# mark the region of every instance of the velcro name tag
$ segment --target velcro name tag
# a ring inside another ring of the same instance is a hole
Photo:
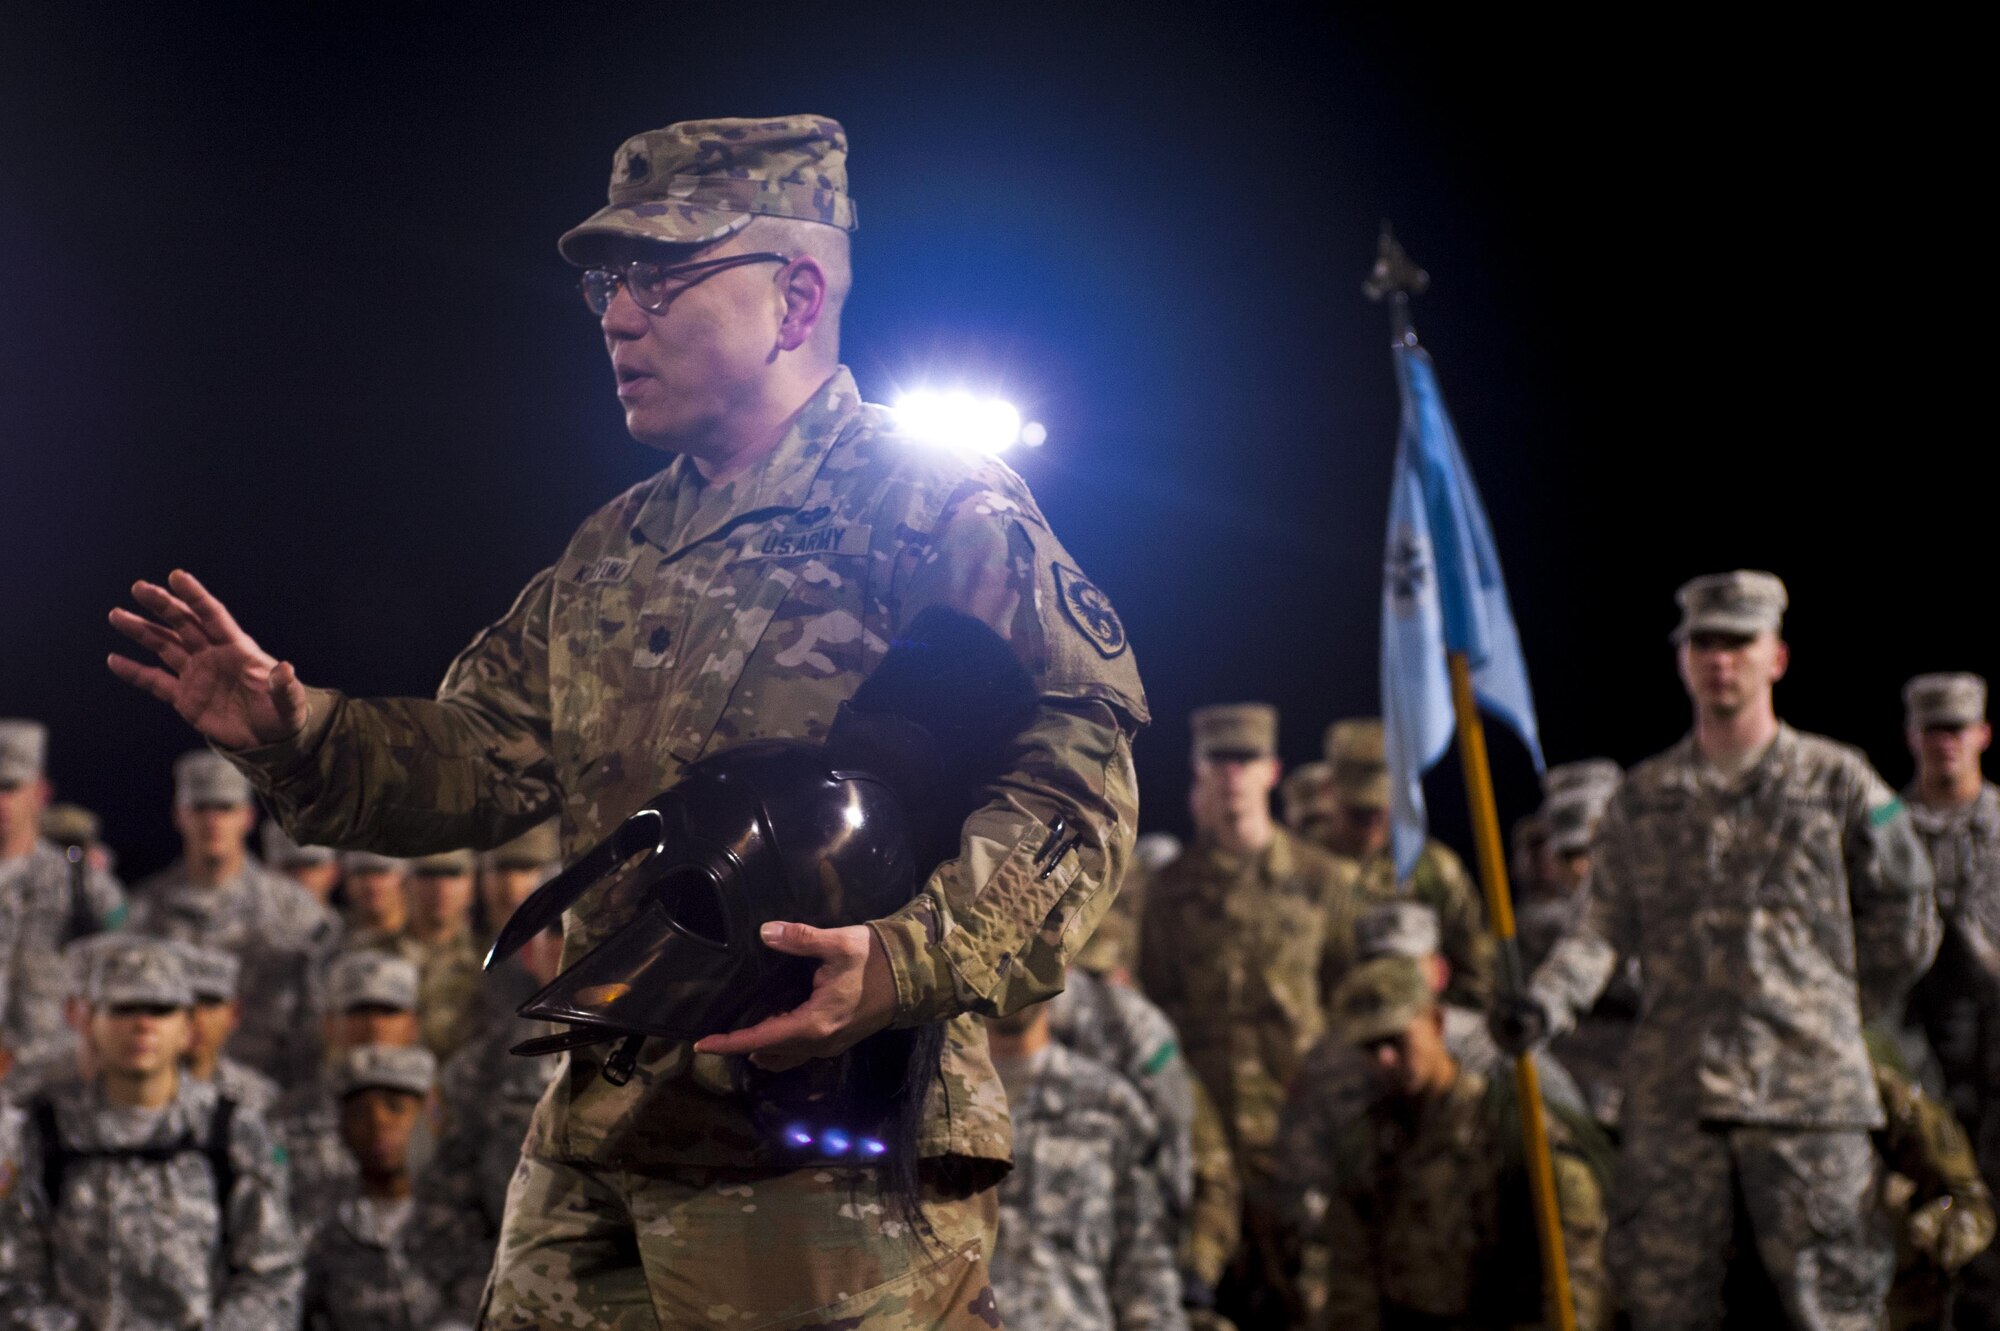
[[[864,555],[870,548],[872,528],[865,524],[828,524],[800,530],[775,529],[751,539],[740,557],[745,559],[770,558],[808,555],[831,556]]]
[[[622,580],[630,573],[633,563],[630,557],[607,556],[580,568],[576,580],[578,584],[583,585]]]

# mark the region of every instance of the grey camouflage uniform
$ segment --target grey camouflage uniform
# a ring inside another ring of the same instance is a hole
[[[1014,1331],[1176,1331],[1185,1327],[1173,1247],[1151,1157],[1158,1145],[1158,1127],[1139,1094],[1113,1070],[1053,1042],[1014,1110],[1015,1168],[1001,1185],[999,1238],[990,1270],[1000,1315]]]
[[[418,1213],[433,1206],[427,1197],[386,1203],[359,1196],[343,1199],[319,1230],[308,1255],[305,1290],[305,1331],[432,1331],[443,1309],[440,1293],[408,1256],[408,1239]]]
[[[316,981],[321,966],[339,944],[340,925],[336,915],[292,880],[249,858],[233,880],[210,888],[191,881],[180,863],[137,884],[129,925],[135,932],[225,950],[240,959],[239,992],[244,1002],[242,1022],[229,1041],[228,1052],[285,1087],[309,1077],[318,1063],[320,1000]]]
[[[218,1060],[212,1083],[218,1095],[252,1110],[267,1121],[275,1109],[281,1094],[277,1084],[254,1069],[225,1055]]]
[[[286,1213],[284,1170],[259,1116],[240,1107],[233,1117],[229,1150],[236,1177],[222,1225],[210,1162],[198,1149],[158,1160],[76,1158],[68,1166],[54,1214],[43,1188],[43,1147],[31,1122],[20,1124],[16,1147],[0,1178],[0,1326],[28,1331],[180,1331],[196,1325],[210,1331],[269,1331],[297,1324],[302,1276],[299,1242]],[[166,1145],[185,1137],[205,1142],[216,1103],[213,1087],[182,1078],[175,1097],[150,1123],[105,1100],[96,1084],[75,1082],[48,1091],[59,1133],[76,1150]]]
[[[1763,1261],[1795,1322],[1803,1327],[1871,1327],[1880,1315],[1893,1260],[1880,1214],[1869,1204],[1877,1165],[1867,1134],[1884,1120],[1860,1029],[1865,1016],[1892,1012],[1936,951],[1939,932],[1928,863],[1901,802],[1856,750],[1783,726],[1765,754],[1737,780],[1727,783],[1699,756],[1692,737],[1632,770],[1601,823],[1594,849],[1589,908],[1577,929],[1558,942],[1529,985],[1559,1035],[1588,1010],[1625,956],[1640,958],[1643,1000],[1627,1053],[1613,1254],[1636,1327],[1715,1325],[1733,1213],[1731,1186],[1741,1185]]]
[[[112,875],[89,869],[83,877],[85,899],[81,913],[73,900],[73,869],[62,850],[47,840],[38,840],[28,855],[0,863],[0,1043],[20,1064],[45,1064],[72,1054],[78,1041],[62,1017],[71,977],[62,953],[80,913],[96,929],[113,929],[123,924],[127,911],[124,889]]]

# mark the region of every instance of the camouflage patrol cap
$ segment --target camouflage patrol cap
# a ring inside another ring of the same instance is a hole
[[[1438,1004],[1421,963],[1405,956],[1381,956],[1353,968],[1335,990],[1330,1007],[1331,1027],[1341,1043],[1362,1045],[1399,1035]]]
[[[410,868],[407,860],[366,851],[345,851],[339,856],[344,874],[388,873],[405,874]]]
[[[335,1094],[339,1099],[370,1088],[385,1088],[422,1096],[428,1095],[433,1087],[437,1070],[435,1057],[431,1051],[420,1046],[397,1046],[381,1044],[366,1044],[350,1049],[339,1062],[335,1078]]]
[[[344,1013],[361,1006],[375,1006],[413,1012],[418,1002],[419,974],[417,964],[405,958],[371,950],[358,950],[341,954],[329,965],[327,982],[330,1012]]]
[[[1919,728],[1934,726],[1962,727],[1986,720],[1987,684],[1983,677],[1970,673],[1931,673],[1917,676],[1908,681],[1903,690],[1907,725]]]
[[[1275,756],[1277,749],[1278,712],[1267,703],[1212,704],[1197,708],[1190,715],[1194,756],[1200,760],[1226,757],[1259,758]]]
[[[196,1001],[202,1003],[220,1003],[232,1001],[237,997],[240,968],[240,959],[225,950],[182,942],[175,945]]]
[[[1355,808],[1386,808],[1391,803],[1383,726],[1380,718],[1346,718],[1327,727],[1323,742],[1326,760],[1333,767],[1333,783],[1342,803]]]
[[[487,853],[487,864],[498,869],[536,869],[559,863],[561,855],[557,820],[552,819],[534,827]]]
[[[175,802],[178,807],[227,807],[248,806],[252,801],[252,789],[246,777],[224,758],[209,749],[198,749],[183,754],[174,762]]]
[[[1619,764],[1607,758],[1591,758],[1556,765],[1549,768],[1545,774],[1542,783],[1545,797],[1551,798],[1567,791],[1597,787],[1615,788],[1622,783],[1623,772]]]
[[[605,240],[625,238],[679,245],[709,244],[736,232],[758,214],[814,222],[852,231],[857,225],[855,205],[847,192],[845,132],[838,122],[821,116],[797,115],[787,117],[683,121],[631,137],[620,146],[614,159],[606,207],[560,237],[559,249],[565,259],[581,266],[594,262]]]
[[[1356,953],[1364,961],[1385,956],[1422,960],[1437,953],[1441,945],[1441,926],[1436,910],[1420,901],[1387,901],[1366,911],[1355,922]]]
[[[335,863],[338,856],[332,848],[321,846],[302,846],[290,837],[273,817],[265,821],[261,831],[261,840],[264,862],[272,867],[281,868]]]
[[[1780,632],[1789,597],[1782,581],[1771,573],[1753,570],[1739,570],[1693,578],[1676,591],[1676,600],[1684,616],[1671,637],[1676,644],[1696,633],[1714,633],[1751,637],[1765,631]]]
[[[98,842],[101,834],[101,823],[97,815],[81,806],[70,803],[53,804],[43,811],[40,821],[41,835],[60,845],[74,847],[88,847]]]
[[[47,735],[46,727],[36,721],[14,718],[0,718],[0,786],[20,785],[40,778],[44,770]]]
[[[118,942],[93,953],[85,995],[92,1007],[149,1006],[184,1008],[193,1006],[194,995],[179,952],[170,942],[133,935],[121,935]]]
[[[477,858],[471,850],[461,849],[419,857],[407,863],[407,871],[413,875],[446,876],[472,875],[477,868]]]
[[[101,932],[79,938],[69,943],[61,951],[61,961],[68,979],[65,997],[87,1000],[97,959],[110,949],[132,941],[133,935],[121,932]]]
[[[1556,852],[1566,854],[1588,850],[1605,811],[1617,787],[1597,785],[1567,789],[1551,796],[1545,803],[1540,815],[1545,831],[1546,844]]]

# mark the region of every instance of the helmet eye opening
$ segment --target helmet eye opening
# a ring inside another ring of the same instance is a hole
[[[669,922],[676,931],[694,941],[719,949],[728,948],[728,919],[719,883],[712,872],[697,866],[683,866],[673,870],[662,879],[656,890]]]

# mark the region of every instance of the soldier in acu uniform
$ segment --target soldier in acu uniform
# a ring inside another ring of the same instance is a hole
[[[280,1092],[275,1082],[223,1052],[228,1039],[240,1024],[242,1006],[238,992],[240,964],[234,956],[219,949],[179,943],[179,949],[195,1000],[191,1009],[190,1043],[183,1072],[194,1081],[213,1084],[218,1095],[267,1117],[275,1107]]]
[[[1128,742],[1148,717],[1133,655],[1112,603],[1060,545],[1023,482],[1001,463],[916,441],[862,397],[838,358],[839,309],[850,287],[845,133],[834,121],[802,116],[684,123],[633,137],[616,154],[608,206],[562,238],[605,342],[629,433],[676,459],[598,512],[450,669],[436,699],[362,699],[303,686],[186,573],[134,589],[148,616],[116,611],[113,623],[161,659],[157,667],[115,657],[120,676],[171,704],[253,775],[299,840],[409,855],[498,844],[559,813],[566,855],[594,845],[701,756],[755,738],[818,739],[901,631],[932,605],[971,615],[1006,640],[1038,695],[1008,747],[1007,771],[965,825],[961,852],[891,917],[830,931],[773,921],[764,945],[818,961],[818,982],[804,1006],[744,1032],[644,1045],[633,1076],[603,1077],[608,1049],[572,1051],[538,1112],[511,1194],[484,1323],[495,1331],[574,1320],[621,1328],[742,1315],[772,1330],[846,1320],[873,1327],[994,1325],[985,1267],[1009,1152],[1005,1105],[974,1014],[998,1015],[1050,996],[1109,904],[1130,854],[1137,803]],[[948,1022],[941,1073],[928,1089],[920,1146],[927,1234],[892,1221],[878,1204],[879,1170],[795,1168],[782,1136],[759,1131],[736,1085],[744,1055],[778,1070],[845,1051],[878,1029]],[[630,919],[634,906],[606,885],[584,896],[567,916],[566,961],[590,951]]]
[[[13,1064],[36,1067],[65,1060],[76,1047],[76,1035],[64,1020],[63,1011],[69,976],[60,958],[65,945],[73,939],[121,924],[125,914],[124,891],[112,875],[71,859],[39,830],[51,790],[43,772],[47,731],[36,722],[0,718],[0,1084]]]
[[[412,1193],[409,1151],[434,1083],[436,1064],[428,1049],[364,1044],[346,1052],[336,1072],[334,1087],[339,1097],[341,1138],[356,1164],[360,1185],[357,1193],[340,1201],[311,1244],[306,1261],[305,1331],[433,1331],[442,1313],[441,1293],[410,1258],[408,1239],[417,1212],[435,1205],[429,1198]]]
[[[1771,698],[1789,660],[1779,632],[1787,594],[1770,573],[1737,572],[1694,579],[1678,592],[1684,616],[1674,635],[1679,671],[1694,704],[1694,732],[1674,748],[1631,769],[1598,828],[1586,914],[1535,972],[1526,997],[1497,1013],[1496,1034],[1515,1047],[1567,1030],[1593,1005],[1626,957],[1640,958],[1643,997],[1626,1060],[1614,1248],[1625,1299],[1638,1329],[1719,1325],[1737,1197],[1747,1212],[1753,1247],[1795,1327],[1864,1329],[1878,1325],[1894,1264],[1886,1223],[1873,1195],[1878,1164],[1868,1136],[1884,1119],[1861,1032],[1865,1020],[1894,1015],[1939,945],[1929,866],[1904,806],[1857,751],[1781,724]]]
[[[1271,817],[1270,798],[1278,779],[1276,710],[1263,704],[1225,704],[1198,709],[1192,716],[1196,842],[1152,882],[1142,923],[1139,969],[1143,990],[1172,1019],[1198,1078],[1219,1109],[1244,1180],[1246,1250],[1221,1292],[1220,1309],[1240,1324],[1256,1325],[1281,1314],[1275,1302],[1287,1288],[1288,1262],[1274,1200],[1282,1167],[1273,1150],[1286,1090],[1321,1028],[1319,981],[1329,898],[1342,884],[1333,858],[1284,829]]]
[[[205,749],[184,754],[175,764],[175,821],[184,853],[171,867],[137,884],[130,925],[135,932],[229,951],[241,962],[240,989],[246,997],[244,1020],[231,1040],[230,1053],[285,1087],[310,1075],[319,1055],[311,1034],[319,1016],[316,980],[320,966],[339,943],[340,927],[333,913],[290,879],[267,869],[248,855],[245,847],[255,816],[250,785],[226,760]]]
[[[1114,1070],[1051,1039],[1046,1003],[987,1023],[992,1056],[1005,1089],[1014,1126],[1016,1167],[1000,1188],[999,1241],[992,1267],[995,1295],[1006,1326],[1020,1331],[1186,1331],[1170,1221],[1159,1187],[1156,1159],[1160,1126],[1134,1087]]]
[[[1495,954],[1479,893],[1460,859],[1443,844],[1427,839],[1407,883],[1397,883],[1389,839],[1390,788],[1381,721],[1372,717],[1337,721],[1325,731],[1324,746],[1339,816],[1323,824],[1321,846],[1336,855],[1352,887],[1332,898],[1323,989],[1329,995],[1354,961],[1354,921],[1375,904],[1414,899],[1435,911],[1442,930],[1442,950],[1452,969],[1448,1000],[1467,1007],[1483,1007],[1492,990]]]
[[[416,945],[420,978],[418,1006],[423,1042],[440,1060],[447,1059],[476,1034],[481,1024],[480,969],[483,952],[474,942],[471,918],[477,860],[471,851],[461,850],[416,858],[409,866],[408,891],[411,907],[407,937]]]
[[[1376,1101],[1346,1132],[1333,1158],[1333,1183],[1323,1233],[1330,1260],[1326,1303],[1316,1324],[1330,1331],[1376,1331],[1380,1328],[1516,1328],[1557,1325],[1547,1308],[1511,1077],[1468,1070],[1453,1057],[1445,1043],[1442,1012],[1421,964],[1406,957],[1383,957],[1356,967],[1333,997],[1331,1019],[1336,1036],[1366,1054],[1381,1089]],[[1602,1331],[1611,1324],[1611,1301],[1604,1266],[1605,1205],[1598,1173],[1605,1151],[1582,1139],[1591,1129],[1556,1114],[1549,1118],[1552,1163],[1578,1331]]]
[[[187,1042],[192,994],[177,952],[154,939],[131,938],[92,953],[87,989],[94,1076],[52,1087],[20,1109],[14,1148],[0,1164],[0,1323],[28,1331],[176,1331],[197,1326],[212,1331],[265,1331],[297,1325],[301,1277],[299,1244],[286,1213],[283,1164],[256,1112],[217,1097],[213,1086],[180,1076],[177,1064]]]

